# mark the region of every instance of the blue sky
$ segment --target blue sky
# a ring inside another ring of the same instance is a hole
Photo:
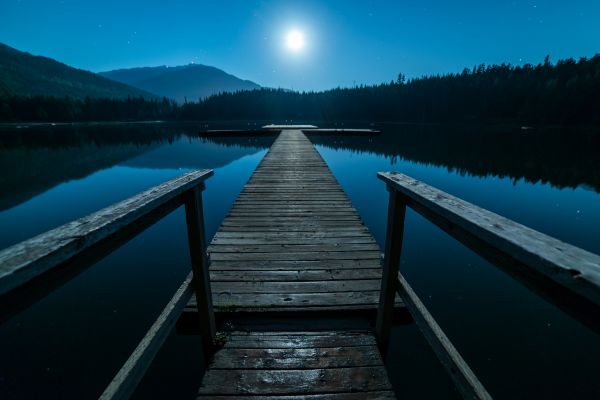
[[[0,41],[24,51],[51,57],[71,65],[97,72],[116,68],[161,65],[180,65],[192,62],[212,65],[265,86],[310,90],[384,82],[394,79],[400,71],[410,77],[436,73],[456,72],[476,64],[509,62],[515,64],[541,62],[547,53],[554,61],[560,58],[590,56],[600,52],[600,1],[469,1],[284,1],[148,1],[128,0],[82,1],[0,0]],[[286,33],[292,29],[303,31],[306,47],[297,55],[284,47]]]

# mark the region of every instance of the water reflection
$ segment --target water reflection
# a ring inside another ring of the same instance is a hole
[[[333,137],[315,136],[310,139],[314,142],[330,148],[372,153],[389,158],[393,166],[401,159],[417,162],[421,164],[444,167],[450,172],[456,172],[461,175],[508,178],[514,181],[522,179],[530,183],[549,183],[553,186],[560,188],[584,186],[600,192],[600,132],[581,130],[522,130],[518,128],[494,128],[447,125],[381,125],[382,135],[377,137]]]
[[[98,171],[118,165],[136,168],[162,169],[201,168],[218,168],[240,158],[254,153],[269,146],[273,139],[267,138],[237,138],[233,141],[223,140],[221,144],[209,143],[199,138],[192,128],[149,125],[93,125],[89,126],[48,126],[0,131],[0,170],[4,171],[0,177],[0,211],[14,207],[62,183],[87,177]]]
[[[600,252],[600,201],[599,136],[586,132],[494,130],[471,127],[386,125],[378,137],[311,137],[379,243],[384,241],[387,198],[384,184],[374,177],[378,170],[399,170],[476,204],[591,251]],[[0,132],[0,247],[4,247],[125,198],[193,168],[216,168],[215,176],[208,180],[204,199],[208,237],[213,235],[238,193],[272,141],[272,137],[198,137],[196,126],[140,125],[38,128]],[[411,211],[407,216],[402,268],[407,279],[493,394],[499,397],[592,397],[600,391],[594,368],[600,353],[598,336]],[[180,209],[31,308],[0,326],[0,398],[18,398],[60,394],[67,399],[99,394],[189,270],[183,214]],[[432,398],[448,395],[432,376],[444,377],[417,333],[398,327],[397,341],[391,351],[390,374],[400,394],[423,396],[423,386],[433,388]],[[172,388],[186,384],[185,395],[193,396],[201,376],[194,359],[186,363],[156,363],[157,385]],[[182,360],[193,340],[174,335],[162,358]],[[419,374],[406,359],[420,360]],[[198,380],[176,378],[192,372]]]

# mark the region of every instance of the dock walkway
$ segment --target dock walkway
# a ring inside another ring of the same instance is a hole
[[[283,130],[243,189],[209,247],[211,284],[215,311],[312,311],[374,309],[378,306],[381,274],[381,250],[324,161],[307,137],[299,130]]]
[[[322,158],[302,131],[293,128],[282,131],[241,192],[208,248],[213,304],[216,312],[252,312],[254,317],[269,312],[303,313],[377,310],[381,285],[381,250]],[[373,334],[367,331],[308,331],[306,327],[298,331],[281,332],[273,331],[232,332],[228,334],[223,348],[216,352],[203,379],[199,394],[201,398],[259,396],[271,398],[304,398],[310,396],[319,399],[390,399],[395,398]]]

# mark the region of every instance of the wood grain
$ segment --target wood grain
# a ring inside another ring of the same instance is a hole
[[[430,214],[442,219],[452,226],[465,231],[504,254],[521,262],[524,266],[569,289],[600,306],[600,256],[568,244],[487,210],[481,208],[405,175],[394,172],[381,172],[377,175],[392,188],[407,198],[408,205],[428,218]]]
[[[283,130],[256,169],[234,203],[208,248],[214,305],[217,312],[239,311],[268,312],[290,310],[323,311],[376,308],[381,284],[381,251],[350,201],[322,158],[308,139],[300,130]],[[188,311],[196,307],[193,300],[189,305]],[[401,307],[399,297],[395,303]]]
[[[14,245],[0,252],[0,295],[5,293],[60,265],[130,225],[134,224],[141,219],[163,205],[177,198],[185,192],[199,185],[213,174],[212,170],[200,170],[191,172],[149,189],[137,195],[82,218],[46,232],[30,239]]]
[[[223,349],[217,352],[203,379],[199,392],[199,398],[235,398],[245,398],[237,396],[251,396],[257,398],[293,399],[297,398],[318,399],[393,399],[394,395],[373,336],[366,332],[231,332]]]

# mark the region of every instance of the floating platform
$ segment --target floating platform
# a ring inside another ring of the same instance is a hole
[[[267,125],[262,126],[262,129],[265,129],[278,131],[285,130],[297,130],[314,129],[318,129],[319,127],[315,125],[306,124],[290,125],[269,124]]]

